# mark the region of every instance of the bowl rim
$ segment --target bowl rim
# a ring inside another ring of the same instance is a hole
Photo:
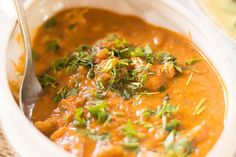
[[[0,110],[0,114],[3,126],[3,129],[5,134],[9,140],[14,149],[21,154],[27,155],[27,156],[31,153],[35,151],[37,152],[50,149],[53,150],[57,150],[50,153],[59,157],[72,156],[72,155],[68,153],[59,147],[57,146],[47,138],[37,129],[33,126],[23,114],[18,107],[13,97],[9,87],[7,74],[6,71],[6,65],[7,67],[6,60],[7,48],[9,40],[16,24],[16,17],[12,20],[10,29],[6,32],[6,37],[3,43],[4,48],[2,53],[0,53],[0,64],[3,66],[0,66],[0,75],[3,77],[0,77],[0,81],[2,86],[2,88],[6,92],[0,92],[0,98],[3,99],[7,100],[7,107],[6,105],[8,112],[10,109],[13,115],[14,113],[14,121],[20,124],[21,124],[21,129],[22,134],[26,134],[32,136],[33,138],[29,140],[28,138],[28,142],[35,143],[37,140],[37,144],[41,146],[39,150],[34,149],[29,151],[28,149],[23,149],[23,147],[15,147],[20,145],[19,144],[19,143],[13,140],[12,136],[12,132],[10,133],[8,128],[12,126],[6,123],[7,119],[2,115],[7,114]],[[158,0],[160,1],[169,7],[175,9],[175,11],[180,13],[186,16],[187,19],[189,19],[189,23],[192,23],[202,30],[206,34],[204,35],[209,34],[208,36],[212,33],[202,29],[201,25],[199,25],[200,19],[195,15],[188,10],[183,6],[177,2],[176,1],[172,1]],[[31,6],[37,0],[28,0],[30,1],[26,1],[25,6],[27,8]],[[208,153],[212,152],[215,147],[216,143],[220,140],[220,136],[215,144]],[[141,1],[143,2],[152,4],[153,2],[142,0]],[[210,29],[210,28],[207,24],[207,29],[211,30]],[[0,105],[1,109],[3,105]],[[222,135],[224,131],[220,134]]]

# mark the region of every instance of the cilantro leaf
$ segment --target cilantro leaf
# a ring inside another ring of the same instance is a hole
[[[159,52],[156,57],[158,61],[162,64],[168,64],[173,65],[176,71],[182,73],[183,71],[181,67],[177,64],[177,60],[176,57],[172,56],[169,52]]]
[[[53,102],[56,103],[60,102],[62,99],[66,98],[67,92],[67,88],[65,87],[61,88],[57,93],[57,95],[53,96],[52,99]]]
[[[166,123],[164,130],[165,128],[165,130],[170,132],[171,131],[177,129],[177,128],[180,124],[180,121],[176,119],[172,119],[170,122]]]
[[[81,117],[83,113],[83,108],[81,107],[79,108],[77,108],[75,114],[74,118],[73,125],[77,127],[78,126],[82,126],[86,125],[86,123],[85,119]]]
[[[85,129],[87,130],[82,130],[81,133],[87,136],[91,139],[95,141],[102,141],[108,139],[110,136],[110,134],[105,132],[106,133],[100,133],[94,129]]]
[[[176,60],[177,59],[168,52],[161,52],[159,53],[158,53],[156,57],[157,57],[158,61],[162,64],[164,64],[168,62],[175,62]]]
[[[46,87],[51,87],[55,88],[56,86],[56,79],[52,76],[48,74],[46,74],[42,75],[39,79],[40,83],[44,89]]]
[[[176,134],[177,134],[175,130],[173,130],[167,137],[164,142],[164,146],[167,154],[169,156],[176,156],[187,157],[194,151],[194,147],[193,142],[186,137],[178,139],[176,138]]]
[[[96,100],[95,105],[86,106],[86,107],[93,117],[96,118],[97,121],[100,122],[105,122],[107,120],[108,116],[108,111],[107,113],[106,109],[108,105],[105,101],[97,101]]]
[[[178,111],[178,107],[174,106],[170,103],[169,98],[168,99],[167,97],[163,99],[163,105],[158,107],[157,111],[157,115],[160,117],[162,117],[164,115],[169,113],[170,114],[171,114]]]
[[[132,123],[129,119],[127,123],[127,124],[124,125],[122,129],[123,133],[125,136],[130,138],[135,137],[141,138],[145,135],[144,134],[137,131],[132,124]]]
[[[145,58],[145,60],[149,63],[153,63],[154,59],[154,55],[153,51],[149,45],[144,46],[146,47],[139,47],[135,49],[132,51],[131,52],[131,56],[134,57],[141,57]]]
[[[149,117],[157,114],[156,110],[146,109],[145,108],[142,112],[142,116],[147,117]]]

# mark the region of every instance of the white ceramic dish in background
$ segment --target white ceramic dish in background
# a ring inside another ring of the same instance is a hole
[[[236,90],[235,86],[236,78],[236,70],[233,69],[234,63],[230,61],[231,54],[226,52],[224,53],[220,53],[223,47],[218,41],[218,43],[213,39],[218,36],[211,31],[211,28],[206,25],[191,13],[174,1],[158,0],[153,1],[137,0],[83,0],[34,0],[30,0],[26,5],[31,29],[35,28],[52,15],[61,10],[67,8],[79,6],[89,6],[106,9],[125,14],[130,14],[138,16],[153,24],[165,27],[187,35],[191,32],[193,41],[202,51],[204,53],[214,66],[223,80],[228,93],[227,102],[227,106],[225,122],[225,128],[221,136],[215,145],[208,154],[208,157],[233,157],[236,151],[236,124],[234,123],[236,118]],[[16,41],[16,35],[19,29],[15,29],[16,20],[14,20],[4,42],[4,51],[0,57],[0,80],[1,88],[0,97],[1,101],[0,108],[2,124],[6,134],[10,142],[17,152],[23,157],[69,157],[70,155],[62,149],[57,146],[41,134],[23,115],[19,109],[13,97],[8,84],[8,79],[14,80],[17,76],[12,64],[12,60],[16,62],[22,51]]]
[[[211,12],[206,6],[204,7],[205,4],[204,4],[198,0],[189,0],[189,1],[192,6],[197,12],[199,14],[203,17],[202,18],[209,22],[212,27],[216,28],[216,30],[223,34],[225,38],[227,38],[231,43],[236,45],[236,38],[235,38],[231,36],[229,30],[228,32],[226,27],[225,29],[224,26],[219,24],[219,20],[215,20],[217,19],[213,13],[211,13]]]

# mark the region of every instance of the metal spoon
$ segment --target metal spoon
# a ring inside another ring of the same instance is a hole
[[[26,16],[22,0],[14,0],[14,2],[18,17],[18,21],[20,25],[21,33],[23,38],[25,54],[26,55],[25,60],[25,65],[23,78],[19,93],[19,104],[21,109],[29,120],[31,120],[32,112],[35,103],[38,99],[42,92],[42,88],[35,74],[32,62],[32,52],[31,43],[28,25]]]

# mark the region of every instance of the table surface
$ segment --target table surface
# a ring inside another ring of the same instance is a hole
[[[16,156],[13,150],[9,144],[8,143],[6,139],[3,134],[3,132],[1,128],[1,125],[0,127],[0,157],[16,157]]]

